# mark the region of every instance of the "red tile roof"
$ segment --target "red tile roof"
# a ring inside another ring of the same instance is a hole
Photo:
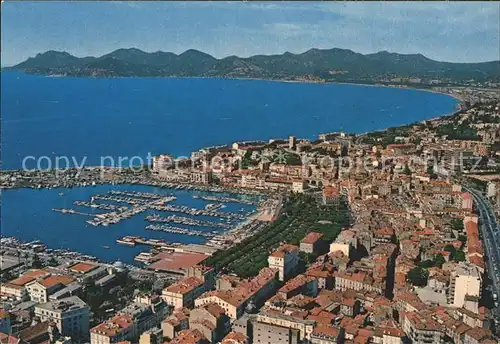
[[[297,252],[298,251],[298,247],[294,245],[286,244],[282,244],[281,246],[274,251],[271,255],[273,257],[277,257],[282,258],[287,254],[289,254],[293,252]]]
[[[313,244],[315,243],[323,237],[323,233],[313,232],[311,232],[307,234],[301,242],[302,243],[309,244]]]
[[[195,329],[196,330],[184,330],[179,333],[173,340],[168,343],[171,344],[195,344],[199,343],[203,340],[205,340],[205,338],[203,334],[199,331]]]
[[[69,276],[57,275],[53,275],[43,279],[38,281],[38,282],[46,288],[50,288],[58,284],[68,285],[69,284],[75,281],[75,279]]]
[[[248,337],[245,335],[241,333],[237,332],[231,332],[227,334],[222,341],[221,344],[243,344],[248,342]]]
[[[82,273],[86,273],[90,271],[96,267],[96,265],[91,263],[80,262],[69,267],[68,269],[75,272]]]
[[[181,280],[171,285],[164,289],[168,292],[180,294],[186,294],[190,292],[196,288],[202,286],[204,282],[200,279],[196,277],[192,276],[193,277],[188,277]]]
[[[100,324],[91,329],[90,332],[96,333],[102,335],[109,337],[115,336],[122,331],[133,325],[133,321],[132,316],[128,314],[118,315],[112,318],[111,319]]]

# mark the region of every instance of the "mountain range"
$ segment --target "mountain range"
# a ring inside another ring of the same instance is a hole
[[[487,81],[498,82],[500,78],[500,61],[473,63],[456,63],[435,61],[420,54],[401,54],[384,51],[371,54],[362,54],[346,49],[311,49],[303,53],[295,54],[288,52],[278,55],[257,55],[246,58],[231,56],[219,59],[200,51],[191,49],[178,55],[170,52],[159,51],[150,53],[134,48],[116,50],[99,57],[76,57],[66,52],[50,51],[38,54],[12,67],[3,69],[43,75],[126,77],[166,77],[170,76],[185,77],[221,77],[290,80],[304,79],[313,80],[353,82],[409,79],[419,82],[433,81],[434,83],[447,82],[458,83],[472,80],[482,82]]]

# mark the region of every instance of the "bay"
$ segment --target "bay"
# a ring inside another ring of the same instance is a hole
[[[81,78],[49,77],[9,72],[2,74],[1,102],[2,124],[1,133],[2,155],[2,169],[21,168],[24,157],[48,157],[53,165],[57,156],[73,157],[78,162],[85,160],[86,165],[99,165],[103,157],[145,157],[149,154],[169,153],[178,156],[189,156],[192,151],[204,146],[223,144],[244,140],[264,140],[291,135],[314,140],[319,133],[340,130],[357,133],[395,126],[442,115],[454,111],[458,101],[450,96],[415,90],[338,84],[290,83],[253,80],[182,78]],[[28,161],[27,168],[35,168],[34,159]],[[48,168],[47,159],[39,167]]]
[[[86,165],[98,165],[103,157],[145,157],[149,154],[169,153],[178,156],[189,156],[191,152],[205,146],[224,144],[245,140],[265,140],[293,135],[314,140],[319,133],[342,130],[357,133],[381,129],[439,116],[454,111],[459,101],[449,96],[417,90],[337,84],[290,83],[252,80],[177,78],[68,78],[48,77],[9,72],[2,73],[1,104],[1,121],[2,169],[18,169],[27,155],[37,159],[45,155],[52,164],[59,155],[73,158],[79,162],[85,158]],[[124,235],[136,235],[162,239],[169,242],[202,243],[203,238],[157,232],[145,231],[144,213],[110,227],[90,227],[81,216],[56,213],[51,208],[74,208],[72,201],[87,200],[94,194],[116,189],[161,193],[173,191],[135,185],[131,186],[102,186],[86,188],[40,190],[22,189],[5,191],[2,196],[1,230],[3,236],[14,236],[26,241],[40,239],[52,248],[67,248],[108,260],[120,260],[131,262],[141,247],[132,248],[116,245],[115,240]],[[177,202],[192,207],[204,207],[186,191],[176,191]],[[234,209],[239,205],[228,206],[227,210]],[[32,162],[27,168],[35,167]]]

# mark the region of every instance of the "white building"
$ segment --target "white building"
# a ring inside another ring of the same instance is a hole
[[[86,303],[76,296],[73,296],[59,300],[45,303],[35,306],[35,315],[39,317],[42,322],[47,321],[51,321],[55,323],[60,333],[64,336],[70,336],[74,339],[88,336],[89,330],[89,308]]]
[[[167,304],[171,306],[175,309],[180,309],[184,307],[190,308],[194,307],[194,302],[196,298],[202,294],[205,290],[205,285],[203,280],[196,277],[192,276],[183,279],[169,286],[162,291],[161,297]]]
[[[299,260],[299,247],[293,245],[287,244],[283,244],[268,257],[268,264],[270,268],[279,270],[279,280],[283,281],[287,280],[296,268],[298,264]]]
[[[32,301],[39,303],[44,303],[49,301],[49,296],[57,291],[62,289],[75,281],[73,277],[62,275],[52,275],[26,284],[26,289],[29,296]]]
[[[448,303],[455,307],[461,308],[464,304],[466,295],[471,296],[480,297],[481,294],[482,280],[481,274],[476,266],[468,263],[461,262],[451,274],[450,279],[450,287],[448,297]]]

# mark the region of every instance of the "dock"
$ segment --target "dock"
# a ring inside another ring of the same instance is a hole
[[[61,209],[53,208],[52,211],[59,212],[65,214],[71,214],[87,216],[95,216],[95,214],[87,213],[76,211],[72,209]]]
[[[109,192],[111,195],[115,195],[131,197],[137,197],[151,199],[158,199],[164,197],[161,195],[150,193],[143,192],[123,191],[118,191],[114,190]]]
[[[155,247],[168,247],[169,245],[168,243],[163,240],[155,239],[147,239],[135,236],[126,236],[116,240],[117,243],[120,244],[131,246],[142,245],[147,245]]]
[[[150,215],[146,217],[146,220],[150,222],[171,223],[175,223],[193,226],[212,227],[220,228],[229,229],[233,227],[233,225],[224,223],[207,221],[196,220],[190,218],[172,215],[167,217],[163,217],[158,215]]]
[[[193,208],[185,206],[165,205],[153,205],[149,207],[159,211],[176,212],[183,213],[188,215],[197,216],[208,216],[228,219],[235,220],[240,220],[246,218],[247,215],[228,212],[221,212],[214,209],[203,209]]]
[[[116,211],[116,210],[120,211],[124,211],[128,209],[128,207],[112,205],[110,204],[100,204],[91,202],[79,201],[78,200],[73,202],[74,205],[87,207],[99,209],[110,210]]]
[[[193,195],[193,198],[197,199],[201,199],[207,201],[222,203],[238,203],[250,205],[256,205],[260,202],[256,201],[242,198],[227,197],[207,196]]]
[[[213,238],[217,236],[218,235],[217,233],[209,232],[198,230],[194,230],[178,227],[166,225],[149,225],[145,227],[147,230],[160,231],[177,234],[182,234],[192,236],[198,236],[208,238]]]
[[[176,196],[164,196],[164,197],[151,200],[137,202],[137,205],[120,212],[113,212],[102,214],[97,215],[94,219],[87,221],[90,225],[97,226],[101,225],[106,226],[110,224],[116,224],[124,219],[129,218],[140,213],[145,211],[156,205],[161,205],[165,203],[176,199]],[[109,197],[116,198],[118,197],[110,196]]]

